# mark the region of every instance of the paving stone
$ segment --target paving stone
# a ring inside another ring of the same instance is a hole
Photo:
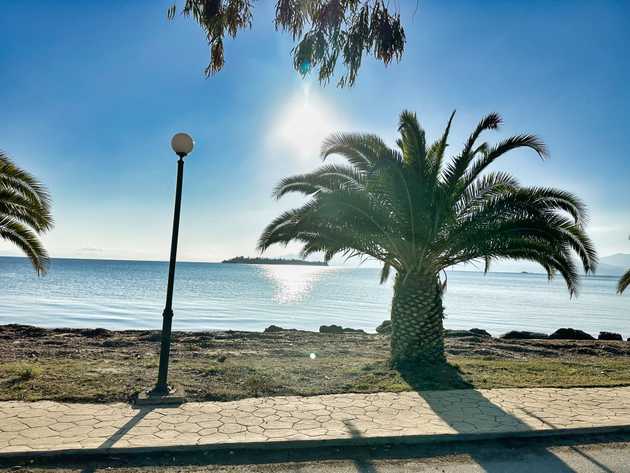
[[[67,437],[65,438],[81,436],[82,437],[86,437],[93,429],[89,427],[78,427],[74,426],[73,428],[59,432],[57,433],[62,437]]]
[[[217,433],[219,429],[215,428],[206,428],[204,429],[199,431],[198,433],[201,437],[213,435]],[[158,434],[155,435],[159,435],[159,432]]]
[[[266,422],[259,425],[265,430],[285,429],[289,429],[293,427],[293,423],[289,422],[285,422],[280,420],[276,421]]]
[[[246,430],[246,426],[234,423],[227,423],[218,428],[218,432],[226,434],[232,434],[242,432]]]
[[[216,428],[220,427],[223,423],[223,422],[217,420],[213,420],[211,421],[206,421],[198,422],[198,425],[205,429],[212,428]]]
[[[29,428],[27,425],[21,422],[16,420],[10,419],[8,422],[0,424],[0,431],[5,432],[17,432],[22,431]]]
[[[300,433],[309,437],[315,438],[324,436],[326,433],[326,429],[324,428],[317,428],[313,429],[306,429],[301,431]]]
[[[190,416],[186,415],[182,415],[170,414],[169,415],[165,415],[161,420],[163,423],[180,425],[187,422]]]
[[[294,429],[300,431],[305,430],[309,430],[316,429],[321,427],[321,423],[311,420],[302,420],[292,425]]]
[[[215,413],[207,414],[203,413],[194,416],[194,421],[197,423],[220,420],[223,414],[219,413]]]
[[[184,423],[182,424],[174,425],[175,430],[176,430],[181,433],[195,433],[201,430],[202,428],[201,426],[195,423]]]
[[[159,445],[164,445],[164,440],[152,435],[141,435],[134,437],[130,437],[126,439],[128,443],[132,446],[136,446],[149,447]]]
[[[223,403],[219,402],[189,403],[176,407],[135,409],[123,403],[107,404],[69,404],[49,401],[30,403],[16,401],[0,402],[0,453],[71,448],[113,448],[265,441],[302,440],[317,439],[488,432],[500,432],[623,425],[630,425],[630,387],[614,388],[460,390],[424,392],[331,395],[303,398],[295,396],[251,399]]]
[[[241,425],[248,426],[256,426],[261,425],[264,421],[262,418],[251,415],[246,416],[236,417],[236,422]]]
[[[118,429],[111,427],[101,427],[103,428],[98,428],[88,432],[87,437],[92,438],[107,438],[115,434],[118,430]]]
[[[285,429],[265,429],[263,435],[266,437],[271,439],[276,438],[285,438],[285,439],[292,435],[292,434],[296,432],[292,429],[289,428]]]
[[[205,445],[230,442],[231,440],[229,436],[230,435],[219,433],[201,437],[197,440],[196,445]]]
[[[25,438],[29,439],[33,439],[35,440],[47,437],[54,437],[58,433],[46,427],[37,427],[22,431],[20,435]]]
[[[174,430],[160,430],[156,431],[155,436],[164,439],[172,439],[176,438],[181,435],[178,431]]]

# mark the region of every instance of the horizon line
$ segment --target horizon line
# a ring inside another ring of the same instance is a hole
[[[168,264],[169,260],[139,260],[131,259],[99,258],[65,257],[51,257],[50,260],[68,260],[91,261],[135,262],[140,263],[163,263]],[[547,277],[547,273],[534,271],[488,271],[488,273],[501,274],[526,274],[541,275]],[[181,260],[176,263],[197,264],[236,264],[234,263],[224,263],[221,261],[197,261]],[[333,265],[328,264],[328,267],[340,268],[363,269],[381,269],[376,267],[355,266]],[[477,270],[447,269],[448,272],[484,273],[483,269]],[[618,276],[612,275],[584,274],[580,274],[581,277],[616,277]],[[13,255],[0,255],[0,258],[13,258],[27,260],[28,262],[28,257]],[[264,265],[262,262],[260,265]]]

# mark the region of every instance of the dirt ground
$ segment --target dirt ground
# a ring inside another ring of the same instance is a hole
[[[446,338],[446,350],[450,365],[441,370],[422,366],[413,374],[396,372],[388,366],[389,336],[359,333],[329,334],[300,331],[284,331],[272,333],[224,331],[220,332],[174,332],[170,372],[172,381],[184,387],[190,400],[227,400],[266,395],[308,395],[349,392],[402,391],[412,389],[448,389],[468,387],[568,386],[601,386],[630,384],[630,342],[549,340],[508,340],[470,336]],[[7,325],[0,327],[0,400],[17,399],[33,400],[46,399],[98,402],[130,399],[143,389],[150,387],[158,369],[159,331],[110,331],[102,329],[45,329],[31,326]]]

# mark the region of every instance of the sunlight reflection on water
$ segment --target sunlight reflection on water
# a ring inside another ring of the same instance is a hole
[[[175,330],[263,330],[270,325],[316,331],[322,325],[334,324],[372,331],[389,316],[392,294],[392,277],[386,285],[378,285],[380,269],[374,268],[221,264],[206,263],[178,263],[175,290],[173,326]],[[27,259],[0,257],[0,324],[18,323],[52,327],[101,327],[111,329],[160,329],[169,263],[84,260],[53,260],[50,272],[43,278],[36,277]],[[580,296],[571,299],[560,278],[548,283],[546,276],[537,274],[449,272],[449,284],[444,303],[446,311],[445,327],[455,329],[483,328],[495,335],[511,330],[531,330],[551,332],[560,327],[575,327],[595,335],[604,329],[630,336],[629,297],[616,295],[616,277],[590,277],[582,280]]]
[[[304,300],[310,293],[314,285],[325,273],[336,270],[336,268],[322,266],[274,265],[261,265],[264,277],[270,281],[274,287],[273,296],[273,301],[282,304],[297,302]]]

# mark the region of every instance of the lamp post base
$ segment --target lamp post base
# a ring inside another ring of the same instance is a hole
[[[136,406],[163,405],[177,405],[186,402],[184,390],[180,386],[174,387],[170,386],[167,393],[157,392],[153,389],[144,391],[139,394],[135,402]]]

